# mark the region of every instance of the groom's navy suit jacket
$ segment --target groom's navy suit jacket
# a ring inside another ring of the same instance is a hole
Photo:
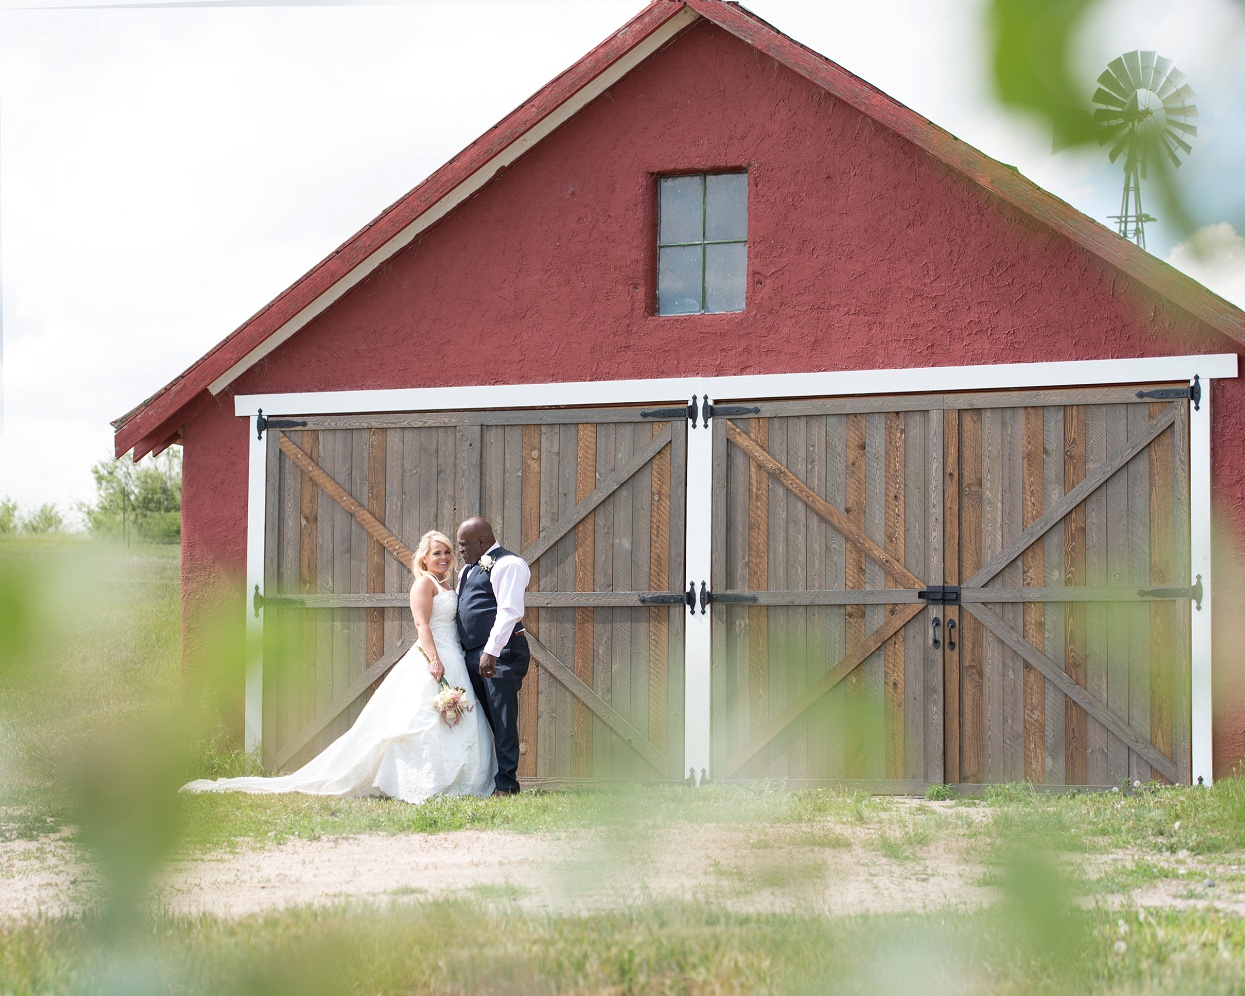
[[[497,603],[489,572],[477,565],[469,568],[459,590],[458,597],[457,623],[460,639],[465,652],[477,650],[485,645],[496,619]],[[520,679],[527,674],[529,660],[525,640],[516,641],[515,637],[523,634],[523,624],[521,619],[516,625],[507,646],[498,660],[499,673],[507,670]],[[496,562],[504,557],[516,555],[499,547],[490,554]],[[521,650],[515,643],[522,643],[521,652],[513,652]]]

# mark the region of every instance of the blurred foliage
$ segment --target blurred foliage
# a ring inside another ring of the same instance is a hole
[[[8,497],[0,500],[0,535],[8,535],[16,532],[20,522],[20,510],[17,502]]]
[[[54,503],[45,503],[23,516],[19,503],[7,497],[0,501],[0,536],[12,535],[20,531],[29,534],[42,534],[63,532],[67,526],[63,515]]]
[[[173,543],[180,541],[181,479],[182,460],[180,447],[171,447],[156,457],[151,457],[137,464],[127,456],[99,461],[91,468],[96,487],[96,499],[90,503],[82,503],[79,508],[91,532],[99,535],[131,537],[150,542]]]

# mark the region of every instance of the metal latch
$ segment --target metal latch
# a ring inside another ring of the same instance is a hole
[[[641,418],[665,420],[676,419],[689,419],[693,428],[697,427],[697,417],[698,409],[694,395],[687,406],[645,410],[640,413]]]
[[[1137,391],[1135,397],[1158,400],[1188,400],[1193,402],[1194,410],[1199,412],[1202,393],[1199,375],[1195,374],[1192,384],[1182,388],[1166,388],[1147,391]]]
[[[917,591],[917,597],[932,605],[936,604],[943,605],[958,605],[961,601],[961,588],[957,586],[931,586],[926,589]]]
[[[257,619],[261,610],[267,606],[304,606],[306,603],[304,599],[290,596],[264,596],[260,591],[259,585],[255,584],[252,602],[254,615]]]
[[[688,592],[680,592],[658,593],[639,596],[639,601],[644,604],[685,604],[694,615],[695,607],[695,595],[694,584],[689,582]]]
[[[707,395],[703,395],[701,410],[703,424],[707,427],[710,419],[716,416],[727,417],[749,414],[760,414],[760,408],[756,406],[740,406],[714,405],[709,403]]]
[[[1189,598],[1194,602],[1196,610],[1200,611],[1204,594],[1201,575],[1198,574],[1193,585],[1189,587],[1160,587],[1138,590],[1138,596],[1145,598],[1168,599],[1178,599]]]
[[[268,418],[263,415],[263,411],[259,408],[256,422],[257,438],[262,440],[264,432],[270,428],[275,429],[298,428],[307,426],[307,420],[299,420]]]

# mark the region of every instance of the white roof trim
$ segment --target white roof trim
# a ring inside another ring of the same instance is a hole
[[[422,213],[418,218],[356,266],[210,384],[209,389],[213,395],[218,394],[243,373],[286,341],[389,259],[483,186],[501,169],[512,163],[700,17],[692,8],[684,8],[629,51]]]

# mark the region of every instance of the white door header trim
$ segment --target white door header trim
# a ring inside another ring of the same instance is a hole
[[[235,415],[249,417],[262,408],[267,415],[342,414],[365,412],[426,411],[603,405],[687,400],[694,393],[708,393],[713,400],[825,396],[863,396],[887,394],[1063,387],[1102,384],[1190,381],[1196,373],[1204,380],[1238,376],[1237,354],[1206,354],[1202,355],[902,369],[599,381],[238,395],[235,399]]]

